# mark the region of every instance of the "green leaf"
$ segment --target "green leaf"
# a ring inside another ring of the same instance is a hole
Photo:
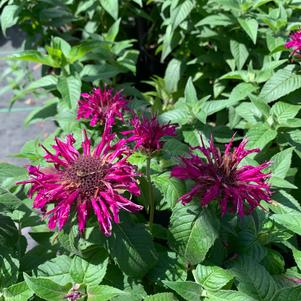
[[[261,262],[265,267],[270,274],[275,275],[279,275],[285,272],[285,263],[284,259],[280,253],[272,249],[268,248],[267,249],[267,254]]]
[[[122,271],[128,275],[135,277],[141,277],[146,274],[148,270],[154,266],[157,260],[157,254],[150,233],[146,229],[145,224],[131,224],[115,224],[112,236],[108,240],[110,254],[117,262]]]
[[[107,41],[114,42],[116,37],[117,37],[118,31],[119,33],[119,28],[121,19],[120,18],[116,21],[115,21],[108,31],[108,32],[104,34],[105,40]]]
[[[268,103],[276,100],[300,88],[301,88],[301,75],[297,75],[294,71],[296,65],[289,65],[284,68],[277,71],[264,85],[260,93],[260,97],[261,97]]]
[[[72,47],[69,53],[68,58],[68,62],[71,64],[84,58],[86,54],[93,51],[94,50],[102,50],[106,51],[108,50],[104,47],[107,47],[106,43],[102,42],[104,41],[96,40],[86,40],[88,41],[83,41],[78,45]]]
[[[166,23],[168,24],[165,34],[165,39],[166,37],[168,42],[164,45],[164,43],[163,42],[163,47],[162,58],[164,59],[176,45],[176,41],[179,41],[178,37],[173,41],[172,41],[174,37],[177,33],[175,30],[184,22],[191,13],[196,4],[196,2],[192,0],[184,0],[178,5],[179,2],[171,2],[170,9],[170,19],[168,19]],[[167,45],[171,46],[169,42],[173,42],[174,45],[168,49],[168,51],[165,49]]]
[[[101,5],[107,13],[109,13],[116,21],[118,18],[118,10],[119,6],[118,4],[118,0],[100,0],[100,3]]]
[[[289,169],[291,165],[292,155],[294,149],[292,148],[288,148],[278,153],[271,158],[272,165],[271,166],[272,176],[276,176],[283,179],[285,178]]]
[[[160,202],[160,204],[164,206],[165,203],[168,207],[168,208],[172,208],[175,206],[176,202],[179,198],[181,196],[185,193],[185,184],[181,181],[173,177],[171,177],[170,172],[166,172],[164,173],[152,176],[152,181],[157,188],[159,189],[163,196],[163,198]]]
[[[199,284],[191,281],[176,281],[178,282],[172,281],[163,281],[163,283],[171,289],[173,290],[185,300],[189,301],[193,300],[198,301],[196,300],[200,300],[203,289],[202,288]]]
[[[16,209],[21,203],[21,201],[18,197],[11,193],[7,190],[1,187],[0,188],[0,204],[2,204],[7,207]]]
[[[274,1],[272,0],[257,0],[254,2],[253,9],[254,9],[259,7],[265,4]]]
[[[87,292],[88,296],[88,297],[87,301],[105,301],[110,300],[115,297],[124,294],[128,294],[116,288],[110,286],[104,285],[99,285],[97,286],[88,286]]]
[[[178,257],[176,253],[172,252],[165,251],[163,252],[159,252],[159,256],[158,261],[155,267],[148,272],[147,278],[157,284],[162,284],[162,280],[178,281],[179,280],[185,281],[187,276],[186,268],[184,263],[182,259]]]
[[[148,296],[143,299],[143,301],[177,301],[177,300],[173,294],[171,293],[159,293],[157,294]]]
[[[31,112],[26,118],[24,121],[25,126],[27,126],[35,122],[46,119],[47,118],[55,116],[57,112],[57,107],[58,99],[54,98],[56,99],[51,99],[46,102],[43,107],[38,107]]]
[[[28,61],[41,64],[50,66],[56,68],[60,67],[60,64],[52,59],[49,55],[43,54],[36,50],[26,50],[21,52],[10,55],[5,57],[1,57],[2,60],[13,60]]]
[[[62,128],[64,132],[68,133],[78,131],[80,128],[80,123],[76,118],[76,108],[73,108],[71,111],[68,103],[63,102],[59,102],[57,106],[58,115],[57,113],[56,118],[56,119],[60,127],[61,128]]]
[[[29,299],[33,294],[33,292],[28,288],[27,284],[23,281],[13,285],[3,290],[3,294],[5,299],[5,301],[24,301]]]
[[[286,138],[291,146],[296,147],[295,150],[299,157],[301,157],[301,130],[299,129],[295,130],[294,130],[287,133],[288,135],[288,137]]]
[[[223,9],[230,10],[234,10],[235,14],[236,12],[241,10],[240,2],[236,0],[215,0],[215,2],[217,2]]]
[[[193,84],[192,79],[190,76],[186,84],[184,93],[186,102],[192,105],[198,102],[198,100],[196,90]]]
[[[180,141],[174,138],[172,138],[167,140],[163,147],[164,152],[165,152],[168,159],[186,154],[189,149],[189,148],[187,145]]]
[[[137,50],[126,50],[122,56],[117,59],[117,61],[122,67],[126,68],[132,72],[135,73],[136,71],[136,65],[139,53]]]
[[[112,47],[110,52],[107,49],[107,47],[103,49],[101,49],[100,55],[103,55],[107,60],[111,59],[115,59],[114,58],[115,55],[120,56],[126,49],[131,48],[132,48],[133,44],[136,40],[132,39],[128,39],[130,40],[124,40],[119,42],[115,42]],[[108,65],[108,62],[106,62],[105,65]],[[107,46],[107,44],[104,45]]]
[[[173,9],[172,8],[171,14],[170,21],[172,25],[174,31],[189,15],[195,4],[194,1],[189,0],[185,0],[185,1]]]
[[[245,82],[249,82],[250,78],[249,77],[250,75],[248,71],[246,70],[238,70],[236,71],[231,71],[225,74],[219,78],[220,80],[227,79],[234,79],[241,80]]]
[[[7,216],[0,214],[0,244],[2,247],[2,249],[0,249],[0,253],[7,248],[12,249],[15,245],[17,241],[19,234],[15,224],[11,218]]]
[[[248,149],[257,148],[263,149],[267,144],[275,139],[277,135],[277,131],[273,129],[270,128],[267,124],[259,123],[254,126],[247,132],[247,136],[249,140],[249,141],[247,145]],[[254,156],[256,154],[253,154],[253,158]],[[252,157],[252,155],[249,156]]]
[[[23,167],[16,166],[12,164],[3,162],[1,162],[0,165],[0,182],[8,178],[22,177],[26,175],[27,175],[27,170]]]
[[[24,279],[28,287],[39,297],[46,300],[53,301],[61,301],[65,299],[65,296],[71,288],[72,286],[73,285],[69,284],[62,286],[56,283],[51,280],[44,278],[37,278],[31,277],[24,273]]]
[[[301,267],[301,251],[295,248],[292,248],[293,256],[296,263],[300,271]]]
[[[254,44],[256,44],[257,34],[258,27],[258,23],[256,19],[244,19],[238,18],[238,21],[241,26],[245,31],[251,39],[252,40]]]
[[[181,67],[182,63],[181,61],[176,59],[172,59],[169,63],[166,69],[164,79],[167,91],[170,93],[176,92],[177,91],[178,83],[180,79],[181,73]]]
[[[208,25],[212,27],[221,26],[227,26],[233,23],[233,20],[227,15],[222,13],[218,13],[218,14],[208,16],[204,18],[198,22],[194,25],[196,27],[204,25]]]
[[[123,294],[111,300],[114,301],[139,301],[143,300],[143,298],[147,296],[147,294],[142,284],[137,282],[140,280],[131,280],[127,278],[125,278],[125,286],[123,290],[123,291],[127,293],[127,295]]]
[[[78,3],[75,14],[76,18],[77,16],[78,18],[81,13],[93,8],[95,4],[95,0],[86,0],[88,1],[80,2]]]
[[[21,6],[20,5],[16,5],[12,4],[14,5],[6,5],[3,9],[0,18],[1,22],[1,26],[2,30],[4,36],[6,36],[6,30],[16,24],[17,24],[19,18],[19,14],[21,10]]]
[[[19,270],[20,267],[19,260],[15,258],[10,254],[3,254],[5,249],[6,248],[10,248],[14,245],[13,244],[9,244],[5,243],[7,244],[1,244],[0,257],[0,289],[11,285],[17,282],[18,278]],[[2,233],[3,232],[3,228],[1,227],[0,229]],[[2,239],[0,236],[0,240],[2,243]],[[15,242],[17,236],[15,236]]]
[[[258,97],[252,96],[254,95],[249,95],[250,98],[252,103],[256,106],[259,111],[267,118],[270,116],[270,109],[269,105],[264,102],[264,100]]]
[[[108,263],[108,259],[103,256],[98,249],[98,252],[94,254],[94,256],[86,260],[78,256],[74,257],[70,268],[70,272],[71,276],[76,283],[89,285],[92,286],[98,285],[103,279],[105,275]]]
[[[58,81],[58,80],[57,76],[51,75],[47,75],[43,77],[29,84],[30,85],[26,87],[26,90],[34,90],[40,88],[45,88],[51,86],[56,86]]]
[[[238,70],[241,70],[246,62],[249,55],[249,53],[245,45],[234,40],[230,40],[230,47],[231,53],[235,61],[235,64]]]
[[[89,64],[84,66],[83,70],[81,71],[80,75],[82,79],[88,81],[101,80],[105,80],[114,77],[118,74],[120,73],[124,73],[128,72],[128,70],[124,68],[119,67],[108,64],[93,65]]]
[[[299,202],[291,195],[284,190],[279,190],[273,194],[273,200],[288,208],[292,209],[296,211],[300,211],[301,213],[301,206]],[[289,212],[278,211],[274,213],[287,213]],[[277,207],[279,207],[278,205],[277,203]]]
[[[185,142],[189,144],[189,146],[194,147],[202,145],[201,137],[202,133],[202,132],[196,129],[195,130],[189,131],[184,131],[182,132],[184,139]]]
[[[291,118],[293,119],[289,119],[285,121],[280,124],[279,123],[279,127],[296,128],[301,128],[301,119],[297,118]]]
[[[69,43],[63,39],[59,37],[52,37],[50,45],[45,47],[48,53],[54,60],[60,64],[60,66],[65,66],[69,57],[71,49],[71,47]]]
[[[188,112],[184,110],[179,108],[180,109],[175,109],[165,112],[158,117],[159,121],[162,123],[166,123],[170,122],[177,123],[181,125],[182,125],[186,124],[189,120]]]
[[[143,6],[143,4],[142,0],[131,0],[136,3],[141,7]]]
[[[287,103],[280,101],[276,102],[271,109],[271,114],[273,114],[276,118],[278,122],[279,123],[283,123],[287,122],[288,119],[291,119],[295,117],[298,113],[301,108],[301,105],[295,105]]]
[[[274,280],[270,274],[266,270],[263,266],[257,263],[250,257],[245,257],[238,260],[231,269],[235,276],[239,281],[238,290],[252,297],[256,300],[261,301],[270,301],[275,294],[277,290],[277,286]]]
[[[299,213],[295,212],[297,213],[278,214],[273,214],[270,218],[284,227],[293,232],[299,234],[297,235],[301,235],[301,213]]]
[[[239,116],[245,120],[250,124],[257,124],[258,120],[260,120],[262,116],[261,112],[258,110],[256,106],[251,103],[247,102],[243,102],[236,107],[235,110]]]
[[[292,287],[284,288],[278,291],[274,298],[273,297],[272,301],[294,301],[301,300],[301,286],[294,286],[296,287]]]
[[[237,102],[244,99],[250,95],[251,95],[252,92],[256,91],[257,87],[254,85],[250,83],[240,83],[234,87],[231,92],[229,98],[232,102],[236,101]]]
[[[176,35],[175,34],[172,24],[168,24],[168,25],[166,28],[165,34],[164,34],[162,47],[161,62],[163,62],[165,58],[169,55],[176,46],[176,43],[178,43],[178,36]]]
[[[38,266],[37,271],[37,275],[39,276],[46,277],[51,280],[61,285],[65,285],[72,282],[72,279],[69,273],[71,262],[71,260],[69,256],[65,255],[61,255],[42,264]]]
[[[206,289],[214,291],[219,290],[223,287],[230,281],[234,278],[233,277],[232,273],[217,266],[207,266],[201,265],[199,264],[193,272],[193,276],[194,276],[196,282],[200,284]]]
[[[243,293],[238,291],[228,290],[221,290],[216,292],[208,291],[207,293],[208,297],[204,300],[209,301],[228,301],[226,300],[233,301],[258,301],[258,299],[255,299]]]
[[[254,75],[255,72],[255,81],[258,83],[263,83],[270,79],[274,73],[274,70],[280,66],[285,63],[287,63],[287,60],[278,60],[280,61],[265,62],[260,70],[256,70],[252,71]],[[284,47],[283,45],[280,47]]]
[[[239,100],[238,100],[234,98],[228,98],[230,99],[213,100],[205,102],[202,107],[202,111],[208,116],[218,112],[226,108],[236,105]]]
[[[62,95],[63,101],[67,102],[72,108],[76,107],[78,101],[80,97],[81,89],[81,81],[77,78],[73,76],[68,76],[70,77],[63,77],[59,78],[57,87],[61,95]]]
[[[172,248],[192,264],[198,264],[204,260],[208,251],[214,243],[218,235],[218,229],[219,225],[218,222],[209,211],[205,209],[201,209],[199,203],[190,202],[190,203],[184,206],[180,202],[175,206],[172,215],[169,229],[170,231],[169,242]]]
[[[269,181],[270,185],[271,183],[273,187],[282,188],[293,189],[297,189],[297,187],[291,183],[286,180],[276,176],[272,176],[272,177]]]
[[[71,254],[75,254],[79,256],[81,255],[81,253],[78,249],[78,244],[79,238],[78,227],[75,225],[73,225],[70,229],[66,228],[59,232],[57,237],[58,239],[59,244],[65,249],[69,251]]]

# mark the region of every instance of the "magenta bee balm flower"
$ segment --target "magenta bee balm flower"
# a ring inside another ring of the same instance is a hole
[[[86,119],[90,119],[90,125],[95,127],[96,123],[113,125],[116,117],[123,120],[122,112],[127,106],[127,100],[122,96],[121,91],[114,93],[112,89],[109,89],[105,86],[103,90],[99,88],[93,89],[92,93],[82,93],[81,98],[78,102],[78,108],[77,119],[85,118]]]
[[[292,55],[299,54],[299,53],[301,49],[301,30],[290,35],[290,39],[285,45],[286,48],[289,48],[293,49]]]
[[[233,141],[233,137],[227,146],[222,156],[220,149],[215,146],[212,137],[209,146],[206,148],[202,140],[202,146],[193,148],[202,152],[207,160],[204,160],[195,154],[191,153],[189,158],[182,157],[182,165],[172,168],[171,176],[184,180],[193,180],[195,183],[191,191],[185,194],[179,199],[184,204],[188,203],[195,197],[199,197],[201,206],[205,206],[212,201],[217,200],[223,216],[227,211],[236,212],[240,217],[253,211],[260,203],[261,199],[269,203],[271,193],[269,184],[265,182],[270,178],[270,174],[261,171],[270,165],[269,161],[258,166],[238,166],[242,159],[252,153],[259,152],[259,149],[244,149],[247,143],[247,139],[243,139],[241,143],[231,151]]]
[[[149,154],[159,150],[163,147],[164,141],[160,140],[165,136],[176,136],[176,125],[170,124],[160,125],[157,117],[155,115],[150,119],[143,115],[141,119],[136,115],[134,115],[131,121],[132,128],[134,129],[122,132],[122,134],[127,135],[131,135],[128,140],[129,142],[133,141],[137,142],[136,143],[135,149],[140,149],[144,151]]]
[[[125,143],[125,138],[114,144],[112,142],[116,135],[105,131],[100,142],[92,152],[91,149],[91,143],[84,130],[84,136],[82,144],[83,154],[73,147],[75,140],[72,135],[67,135],[65,143],[56,137],[56,144],[52,147],[55,151],[53,154],[44,148],[46,152],[45,158],[47,162],[52,163],[53,167],[47,167],[41,168],[37,166],[29,166],[28,169],[30,179],[17,184],[32,184],[29,193],[30,198],[35,195],[33,206],[35,208],[40,209],[44,216],[49,218],[48,227],[53,230],[57,225],[59,230],[63,228],[71,214],[72,210],[76,211],[79,231],[83,232],[88,218],[92,210],[96,216],[102,231],[106,236],[110,236],[112,227],[112,219],[115,223],[119,223],[119,210],[122,209],[131,212],[140,211],[143,207],[134,203],[121,194],[126,191],[134,195],[140,194],[136,179],[137,175],[134,166],[129,163],[127,159],[131,152]],[[51,204],[54,206],[49,209],[47,206]]]

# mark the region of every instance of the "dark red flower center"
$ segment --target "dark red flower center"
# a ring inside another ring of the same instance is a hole
[[[105,175],[109,165],[104,163],[104,162],[97,158],[89,156],[80,156],[74,163],[64,170],[64,174],[63,179],[67,181],[72,185],[77,186],[80,190],[80,195],[87,197],[92,197],[95,195],[96,191],[100,189],[104,186],[103,179]]]
[[[231,156],[224,156],[224,157],[221,164],[217,164],[217,168],[216,173],[220,179],[220,181],[228,186],[233,185],[235,182],[235,175],[236,165],[233,161]]]

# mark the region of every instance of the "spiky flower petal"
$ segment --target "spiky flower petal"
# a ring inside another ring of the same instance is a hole
[[[122,91],[115,92],[111,89],[108,89],[105,85],[104,89],[97,88],[93,89],[92,93],[82,93],[81,98],[78,102],[78,106],[77,119],[90,119],[90,125],[93,126],[97,125],[98,123],[102,124],[113,125],[116,117],[123,120],[122,111],[127,108],[127,101],[120,92]]]
[[[87,220],[92,211],[96,216],[102,231],[107,236],[111,235],[112,225],[112,219],[115,223],[119,223],[119,210],[123,209],[130,212],[135,212],[141,210],[142,206],[135,204],[121,194],[126,191],[134,195],[140,194],[136,179],[137,175],[134,166],[129,163],[127,159],[131,152],[126,145],[126,140],[123,139],[114,144],[112,142],[116,135],[105,131],[100,142],[92,152],[91,149],[91,142],[84,131],[84,135],[82,145],[83,152],[81,154],[74,146],[75,140],[72,135],[68,135],[65,141],[55,138],[56,143],[53,147],[55,152],[53,154],[44,148],[46,152],[45,158],[47,162],[54,165],[50,167],[29,166],[28,171],[31,178],[18,184],[32,184],[29,192],[29,196],[34,198],[33,207],[39,209],[45,218],[49,217],[48,225],[50,229],[54,229],[57,225],[59,230],[63,228],[70,216],[72,211],[76,211],[79,231],[83,232],[85,228]],[[51,203],[53,206],[51,210],[49,208]]]
[[[293,50],[292,55],[299,54],[300,54],[301,46],[301,31],[297,31],[299,32],[292,33],[290,36],[290,40],[284,44],[286,48],[291,48]]]
[[[171,174],[173,176],[183,180],[192,180],[196,183],[189,192],[180,197],[180,201],[184,204],[188,203],[195,197],[199,197],[201,206],[205,206],[214,200],[219,201],[219,206],[223,215],[229,210],[237,213],[240,217],[251,212],[260,204],[261,199],[269,203],[271,193],[269,184],[266,182],[270,175],[261,171],[270,165],[269,161],[258,166],[238,166],[242,159],[252,153],[259,152],[259,149],[245,149],[247,143],[247,139],[243,139],[241,143],[231,151],[233,139],[228,143],[222,156],[220,149],[215,146],[212,137],[208,147],[205,146],[202,139],[202,146],[194,148],[204,154],[206,160],[191,152],[188,158],[182,157],[182,164],[173,168]]]
[[[130,135],[128,141],[135,141],[136,143],[135,149],[140,149],[145,152],[149,154],[159,150],[163,147],[164,143],[161,139],[166,136],[176,136],[176,125],[172,124],[167,124],[161,125],[158,120],[157,116],[152,116],[149,120],[144,114],[140,119],[135,113],[130,123],[134,129],[122,132],[122,134],[126,135]]]

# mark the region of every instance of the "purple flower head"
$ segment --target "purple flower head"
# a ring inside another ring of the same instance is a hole
[[[140,149],[149,154],[162,149],[164,142],[160,139],[165,136],[176,136],[176,125],[172,124],[167,124],[163,125],[159,124],[157,116],[152,116],[149,120],[144,114],[140,119],[135,113],[130,123],[134,129],[122,132],[122,134],[127,135],[132,135],[128,138],[128,142],[135,141],[136,143],[135,149]]]
[[[96,123],[113,125],[116,117],[123,119],[122,111],[127,108],[127,100],[122,96],[121,91],[114,93],[112,89],[109,89],[105,86],[103,90],[99,88],[93,89],[92,93],[82,93],[81,98],[78,102],[78,106],[77,119],[85,118],[86,119],[90,119],[90,125],[95,127]]]
[[[80,285],[78,284],[74,284],[70,291],[64,296],[64,299],[67,299],[67,301],[75,301],[81,298],[82,296],[81,292],[79,291],[78,291],[80,287]]]
[[[80,292],[75,291],[70,293],[69,293],[64,296],[64,299],[67,299],[69,301],[74,301],[78,300],[82,296]]]
[[[29,193],[29,197],[35,195],[33,205],[33,207],[39,209],[45,218],[49,217],[48,225],[50,229],[54,229],[57,225],[59,230],[63,229],[73,209],[77,215],[78,227],[80,232],[84,231],[88,217],[93,210],[102,231],[106,236],[110,236],[112,227],[112,219],[115,223],[119,223],[119,210],[123,209],[129,212],[135,212],[141,210],[143,207],[134,203],[122,195],[123,192],[127,191],[134,195],[140,194],[136,179],[137,175],[134,167],[126,160],[131,153],[129,149],[126,145],[126,140],[122,139],[114,144],[112,142],[116,135],[105,131],[100,142],[92,152],[91,147],[91,143],[84,130],[82,146],[83,152],[81,153],[72,145],[76,142],[72,135],[67,135],[66,140],[55,139],[56,143],[53,147],[54,153],[49,152],[45,147],[46,154],[44,157],[46,161],[54,165],[50,167],[42,168],[38,166],[29,166],[28,169],[30,179],[17,184],[32,184]],[[53,204],[52,209],[47,208],[49,204]]]
[[[292,33],[290,36],[290,39],[285,45],[286,48],[290,48],[293,49],[292,55],[299,54],[299,53],[301,49],[301,31],[297,31],[299,32]]]
[[[236,213],[240,216],[250,213],[258,206],[260,206],[260,201],[263,200],[269,203],[271,194],[270,187],[265,181],[271,176],[261,171],[270,165],[269,161],[258,166],[252,166],[248,165],[239,167],[241,160],[252,153],[259,152],[259,149],[245,149],[247,142],[247,138],[243,139],[241,143],[231,151],[233,139],[228,143],[222,156],[220,149],[215,146],[211,136],[210,145],[206,148],[202,139],[202,146],[192,148],[199,150],[204,154],[206,161],[191,152],[189,158],[182,157],[182,164],[172,169],[171,175],[182,180],[192,180],[196,183],[190,191],[179,198],[185,204],[191,201],[196,196],[200,198],[201,206],[205,206],[212,201],[216,199],[219,203],[222,215],[223,215],[229,210]]]
[[[296,277],[286,277],[287,279],[297,284],[301,284],[301,279]]]

